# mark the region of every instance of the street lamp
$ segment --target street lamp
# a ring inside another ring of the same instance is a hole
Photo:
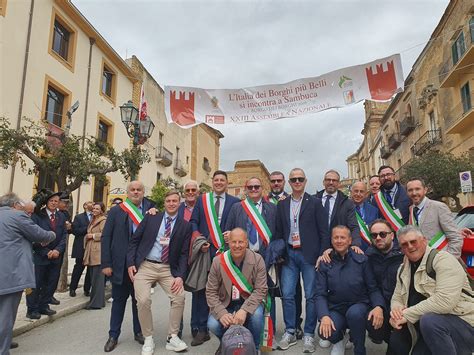
[[[155,126],[153,122],[148,115],[144,119],[140,119],[138,109],[134,107],[132,101],[129,100],[128,102],[123,104],[120,108],[121,114],[121,118],[122,122],[125,126],[128,136],[133,139],[133,145],[137,146],[144,143],[147,139],[151,137],[153,131]]]

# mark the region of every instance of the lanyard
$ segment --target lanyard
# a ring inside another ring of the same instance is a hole
[[[297,205],[296,208],[292,208],[293,217],[294,227],[295,228],[297,228],[297,220],[301,205],[302,204],[303,196],[301,196],[300,200],[299,200]],[[293,196],[291,196],[292,201],[293,201],[297,202],[293,199]]]

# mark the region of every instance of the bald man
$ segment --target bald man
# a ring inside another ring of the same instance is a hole
[[[380,218],[379,210],[368,202],[367,198],[368,194],[366,183],[361,181],[357,181],[352,185],[351,192],[351,198],[355,206],[356,217],[358,221],[359,225],[359,230],[361,231],[365,230],[361,224],[363,221],[367,227],[376,219]],[[365,251],[370,244],[364,236],[361,236],[362,241],[361,245],[361,249]]]

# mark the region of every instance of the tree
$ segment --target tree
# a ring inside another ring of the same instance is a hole
[[[160,180],[156,182],[156,183],[152,189],[151,194],[149,198],[154,201],[158,210],[163,211],[164,209],[164,202],[166,193],[171,190],[174,189],[182,192],[182,188],[177,181],[173,180],[170,176],[164,180]]]
[[[430,151],[420,157],[414,159],[407,164],[403,169],[401,175],[401,180],[406,183],[410,179],[416,177],[423,179],[428,187],[428,197],[432,199],[439,200],[446,198],[452,198],[456,204],[455,211],[461,210],[460,202],[458,196],[460,192],[459,172],[469,170],[474,171],[474,165],[473,161],[469,159],[468,155],[464,154],[460,156],[455,156],[450,153],[438,152],[434,151]]]

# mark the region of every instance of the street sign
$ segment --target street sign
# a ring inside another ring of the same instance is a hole
[[[468,193],[472,192],[472,180],[471,171],[465,171],[459,173],[461,187],[461,191],[464,193]]]

